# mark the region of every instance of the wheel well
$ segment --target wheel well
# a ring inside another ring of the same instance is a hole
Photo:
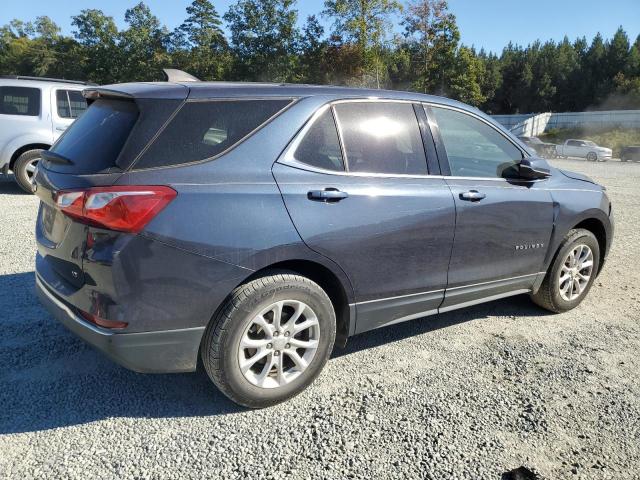
[[[270,270],[288,270],[310,279],[319,285],[328,295],[333,305],[336,316],[336,339],[335,344],[344,348],[349,335],[350,319],[350,314],[348,297],[340,280],[330,269],[316,262],[305,260],[289,260],[270,265],[260,270],[253,273],[245,282],[247,282],[263,275]]]
[[[602,266],[604,262],[604,254],[606,250],[607,241],[605,228],[601,221],[595,218],[591,218],[582,221],[572,228],[577,229],[584,229],[590,231],[596,238],[598,242],[600,250],[600,256],[598,272],[600,272]]]
[[[18,157],[27,151],[37,149],[49,150],[50,145],[44,144],[40,144],[34,143],[36,144],[29,144],[19,148],[19,149],[14,152],[10,160],[10,169],[13,170],[14,164]]]

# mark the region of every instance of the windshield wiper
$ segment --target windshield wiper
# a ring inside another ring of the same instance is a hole
[[[46,161],[50,163],[62,164],[69,165],[73,165],[73,161],[66,157],[58,153],[46,150],[41,151],[41,157]]]

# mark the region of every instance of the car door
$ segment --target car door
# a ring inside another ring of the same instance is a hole
[[[427,108],[430,116],[437,124],[438,153],[448,173],[445,177],[453,195],[456,206],[456,220],[455,237],[449,269],[447,289],[441,311],[463,304],[529,290],[541,273],[553,226],[553,203],[545,181],[524,181],[517,178],[517,167],[524,153],[500,130],[483,118],[459,109],[436,105]]]
[[[568,151],[567,156],[576,157],[580,157],[585,156],[584,147],[583,142],[573,140],[568,142]]]
[[[52,89],[52,131],[55,140],[73,123],[75,119],[81,115],[87,107],[86,101],[82,95],[81,90],[63,89]]]
[[[451,192],[442,177],[428,175],[425,147],[432,165],[438,168],[433,140],[428,136],[424,111],[408,102],[374,101],[351,101],[324,107],[315,114],[274,167],[273,172],[291,217],[304,242],[313,250],[331,259],[342,268],[350,280],[355,291],[358,332],[436,312],[443,298],[454,231],[455,213]]]

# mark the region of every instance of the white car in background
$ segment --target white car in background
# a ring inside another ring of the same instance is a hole
[[[31,177],[40,156],[40,152],[49,148],[53,143],[66,129],[87,107],[82,91],[88,83],[36,77],[15,76],[0,76],[0,172],[6,175],[10,170],[14,172],[17,183],[27,192],[31,192]]]
[[[594,142],[587,140],[569,139],[562,144],[556,146],[556,152],[558,157],[576,157],[585,158],[589,161],[606,161],[612,159],[612,149],[599,146]]]

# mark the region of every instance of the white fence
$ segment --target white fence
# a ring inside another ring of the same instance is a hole
[[[587,127],[604,128],[610,127],[635,128],[640,128],[640,110],[617,110],[611,111],[571,112],[551,113],[548,119],[540,114],[493,115],[493,118],[508,129],[514,129],[514,133],[521,135],[526,135],[519,132],[513,127],[519,127],[528,120],[538,118],[546,123],[544,130],[535,132],[533,135],[539,134],[546,130],[553,128],[583,128]],[[539,124],[534,130],[538,130],[541,125]]]

